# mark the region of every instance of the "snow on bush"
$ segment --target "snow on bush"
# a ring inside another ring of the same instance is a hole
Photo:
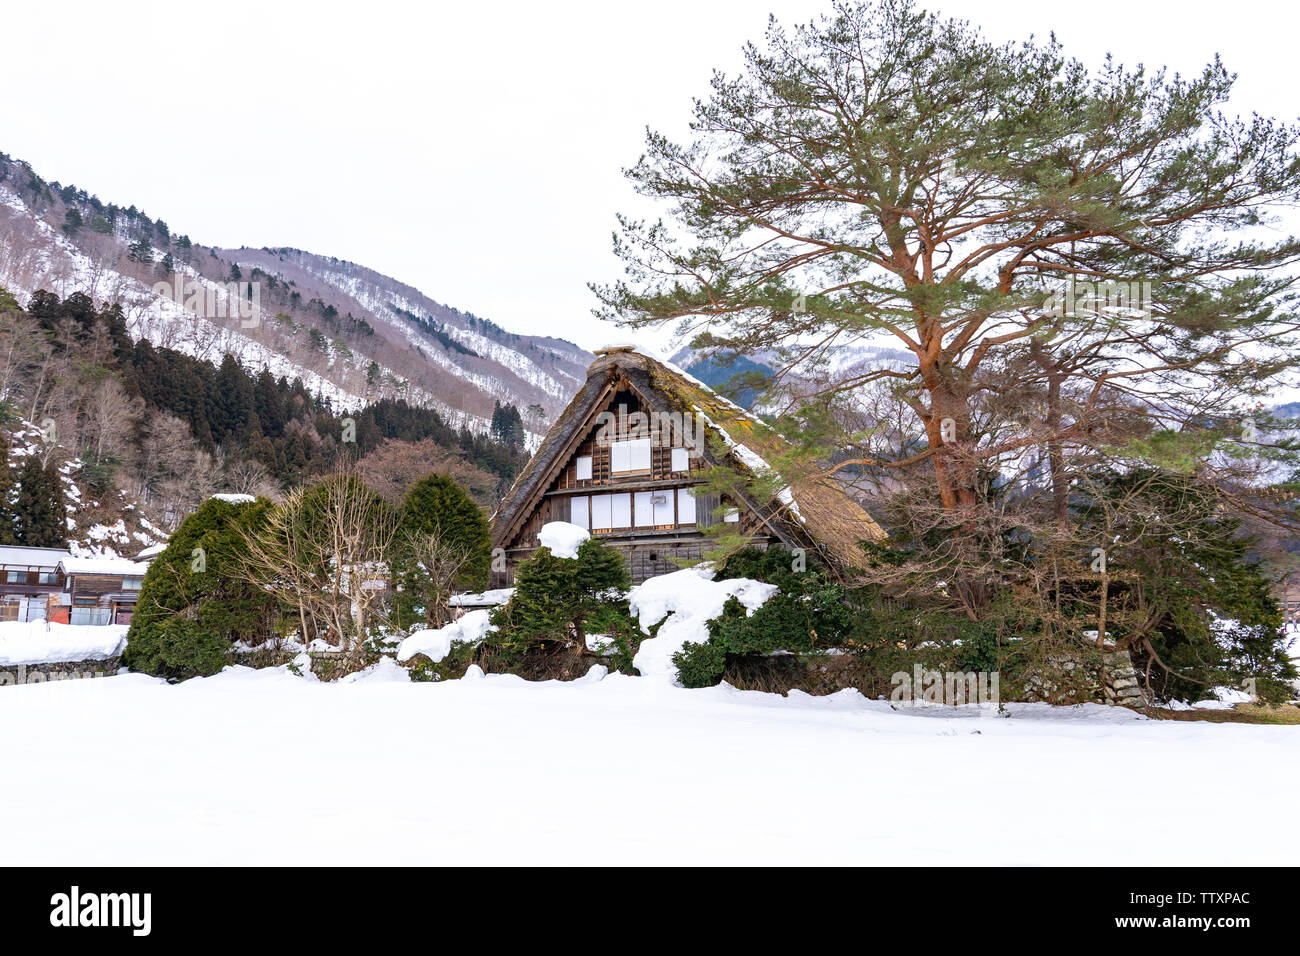
[[[120,655],[125,646],[128,627],[124,625],[80,626],[35,621],[31,622],[0,622],[0,665],[36,664],[106,659]]]
[[[409,671],[389,657],[384,656],[379,658],[375,663],[358,672],[348,674],[338,679],[340,683],[409,683],[411,679]]]
[[[745,578],[713,581],[714,569],[707,564],[651,578],[630,590],[628,596],[631,611],[646,632],[657,623],[662,622],[656,637],[642,641],[633,663],[643,677],[669,684],[677,683],[677,672],[671,658],[686,642],[705,643],[708,639],[708,621],[719,616],[729,598],[735,595],[750,615],[778,590],[776,586]]]
[[[435,663],[441,662],[450,651],[453,643],[479,643],[489,631],[494,629],[490,624],[490,609],[481,609],[469,612],[451,623],[440,628],[418,630],[409,635],[397,648],[397,661],[406,662],[417,654],[423,654]]]
[[[553,555],[560,558],[574,559],[578,557],[578,547],[591,537],[589,531],[571,523],[559,521],[546,523],[537,535],[540,545],[548,548]]]
[[[499,606],[508,603],[514,592],[514,588],[502,588],[500,589],[491,589],[480,592],[464,592],[452,595],[448,602],[449,606],[455,607],[488,605]]]

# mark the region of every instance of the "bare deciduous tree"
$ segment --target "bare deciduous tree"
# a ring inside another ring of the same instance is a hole
[[[257,532],[245,534],[246,556],[244,572],[250,582],[279,598],[298,618],[303,643],[318,639],[358,657],[371,628],[382,624],[387,598],[389,567],[397,525],[397,513],[366,487],[351,470],[334,473],[307,490],[295,490],[269,512],[266,525]]]

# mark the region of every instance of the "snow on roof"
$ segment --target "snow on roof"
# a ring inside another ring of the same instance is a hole
[[[761,474],[770,472],[771,468],[763,458],[743,444],[734,442],[731,446],[731,452],[748,468],[753,472]]]
[[[763,458],[744,444],[734,442],[724,429],[718,428],[723,438],[729,445],[731,453],[752,472],[758,475],[773,474],[773,470]],[[799,521],[806,523],[792,490],[789,485],[785,485],[777,493],[778,500],[793,513]]]
[[[137,559],[152,559],[163,553],[167,547],[167,542],[156,543],[141,550],[137,555]]]
[[[148,562],[140,562],[118,557],[104,556],[73,557],[69,556],[59,562],[68,574],[96,574],[134,576],[142,576],[149,568]]]
[[[63,549],[35,547],[13,546],[0,546],[0,565],[9,566],[49,567],[54,568],[64,559],[70,557],[69,551]]]

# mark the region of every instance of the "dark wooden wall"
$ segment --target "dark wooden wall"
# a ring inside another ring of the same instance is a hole
[[[107,595],[122,592],[123,576],[118,575],[77,573],[72,576],[72,588],[71,592],[74,602],[78,599],[93,598],[97,600]],[[125,592],[128,596],[123,600],[130,600],[138,591]]]

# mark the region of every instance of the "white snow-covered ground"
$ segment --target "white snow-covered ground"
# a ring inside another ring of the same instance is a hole
[[[1290,806],[1300,786],[1300,728],[1144,720],[1120,708],[1009,705],[1009,719],[935,707],[907,714],[849,692],[826,698],[776,696],[730,689],[687,690],[616,674],[565,684],[496,676],[412,684],[391,660],[360,678],[328,685],[275,669],[237,669],[171,686],[142,674],[0,688],[0,747],[6,769],[0,793],[0,864],[92,864],[781,863],[945,866],[969,864],[1290,864],[1300,857],[1300,833],[1261,808]]]

